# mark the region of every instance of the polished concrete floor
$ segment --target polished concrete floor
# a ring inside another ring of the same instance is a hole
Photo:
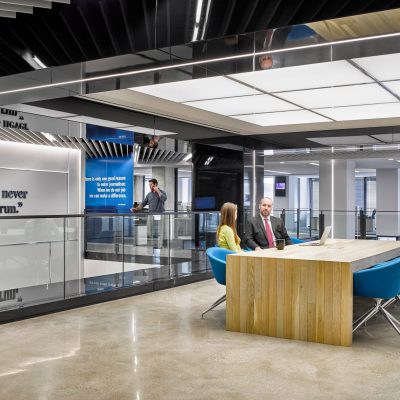
[[[389,399],[400,399],[400,337],[382,320],[377,318],[367,327],[355,334],[353,348],[346,348],[228,332],[224,330],[225,305],[209,313],[204,320],[200,319],[200,312],[222,294],[225,289],[212,280],[175,288],[8,324],[0,326],[0,400],[97,399],[135,400],[152,399]],[[400,306],[394,315],[400,315]]]

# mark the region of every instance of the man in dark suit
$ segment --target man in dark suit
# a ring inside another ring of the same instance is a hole
[[[259,205],[259,214],[254,217],[248,219],[246,223],[245,238],[247,246],[256,251],[271,247],[275,247],[275,239],[285,239],[285,244],[288,245],[292,244],[289,236],[288,235],[282,219],[276,217],[270,216],[273,207],[273,203],[271,198],[266,197],[261,199]]]

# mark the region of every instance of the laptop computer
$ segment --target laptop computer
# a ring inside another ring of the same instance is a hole
[[[298,246],[321,246],[325,244],[331,231],[332,226],[326,226],[319,242],[313,242],[303,243]]]

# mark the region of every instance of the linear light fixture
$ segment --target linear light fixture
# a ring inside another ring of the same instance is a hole
[[[290,175],[292,174],[288,172],[278,171],[265,169],[264,171],[269,172],[281,174]]]
[[[47,68],[47,67],[38,57],[34,55],[32,58],[41,68]]]
[[[46,84],[29,87],[3,91],[0,91],[0,95],[29,91],[53,87],[57,87],[65,85],[69,85],[106,79],[110,78],[127,76],[138,75],[143,73],[154,72],[204,64],[222,61],[242,59],[248,57],[280,53],[286,53],[299,50],[324,47],[329,46],[366,41],[377,39],[383,39],[400,36],[400,32],[381,35],[376,35],[360,38],[354,38],[323,43],[319,43],[276,50],[253,52],[225,57],[221,57],[197,61],[169,65],[145,69],[98,76],[96,77],[85,78]]]
[[[197,0],[196,12],[195,19],[195,23],[193,33],[192,42],[197,40],[199,30],[201,15],[201,13],[203,5],[203,0]]]

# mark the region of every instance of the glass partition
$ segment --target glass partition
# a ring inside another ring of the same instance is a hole
[[[64,225],[64,218],[40,218],[10,219],[0,219],[0,291],[1,295],[0,309],[6,309],[26,306],[61,299],[66,295],[64,286],[65,276],[64,260],[65,256]]]
[[[217,244],[216,231],[219,221],[219,212],[178,212],[159,215],[144,213],[117,215],[90,214],[74,216],[39,217],[0,217],[0,311],[120,289],[137,285],[143,285],[206,272],[211,270],[204,250]],[[294,209],[288,210],[274,210],[274,215],[283,218],[290,237],[311,240],[317,240],[326,226],[331,225],[333,238],[399,240],[400,212],[357,211]],[[244,236],[245,232],[241,232],[242,248],[246,247]],[[244,222],[249,218],[250,213],[244,212]]]

